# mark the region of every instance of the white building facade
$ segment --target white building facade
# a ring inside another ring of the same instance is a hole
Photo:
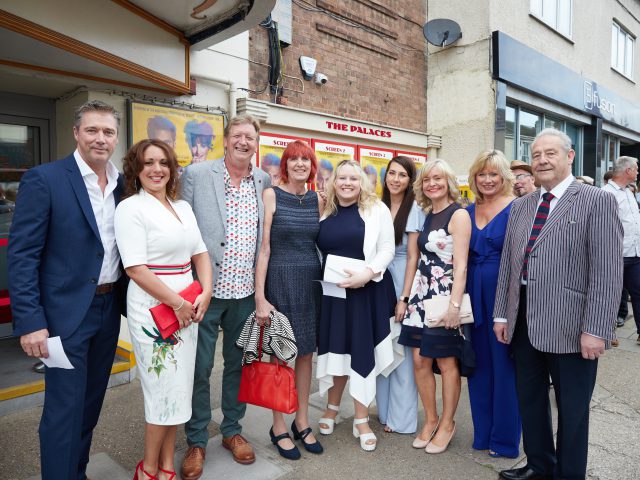
[[[449,18],[460,24],[463,36],[456,44],[445,48],[428,46],[428,130],[443,137],[439,155],[451,161],[458,171],[468,168],[477,154],[489,148],[502,149],[508,158],[530,162],[530,145],[537,132],[547,127],[558,127],[571,137],[577,154],[573,173],[592,176],[598,184],[617,156],[624,155],[640,156],[640,54],[636,40],[640,32],[640,2],[631,0],[481,0],[476,2],[429,0],[427,18]]]

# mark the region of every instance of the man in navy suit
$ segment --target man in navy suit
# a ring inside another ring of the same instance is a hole
[[[65,159],[35,167],[25,173],[20,184],[8,248],[9,287],[14,324],[14,336],[20,336],[21,347],[31,357],[48,357],[47,338],[59,336],[73,369],[45,368],[45,402],[39,430],[42,478],[60,480],[85,480],[93,429],[97,423],[108,381],[119,334],[121,307],[124,303],[124,281],[114,235],[113,215],[122,190],[121,179],[110,158],[118,142],[119,114],[114,108],[100,101],[90,101],[77,109],[73,131],[78,148]]]

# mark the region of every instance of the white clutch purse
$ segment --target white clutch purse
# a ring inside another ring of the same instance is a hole
[[[323,281],[338,284],[348,278],[344,271],[344,269],[355,271],[360,271],[367,267],[366,266],[365,261],[348,257],[329,254],[327,256],[324,274]]]
[[[443,325],[442,320],[448,310],[451,297],[449,296],[438,295],[423,301],[424,311],[425,309],[425,322],[428,328],[442,327]],[[474,321],[469,294],[464,294],[462,300],[460,307],[460,318],[461,324],[472,324]]]

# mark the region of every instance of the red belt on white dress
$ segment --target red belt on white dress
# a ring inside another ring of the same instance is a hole
[[[145,265],[155,274],[158,275],[179,275],[187,273],[191,271],[191,261],[187,261],[186,263],[177,265],[153,265],[149,264]]]

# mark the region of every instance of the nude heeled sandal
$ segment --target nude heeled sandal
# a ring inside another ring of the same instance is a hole
[[[431,454],[438,454],[442,453],[447,449],[453,438],[456,432],[456,425],[454,421],[453,429],[445,445],[441,446],[435,445],[432,440],[425,448],[425,452]]]
[[[365,451],[372,451],[376,449],[377,443],[377,439],[376,435],[372,432],[364,433],[360,433],[358,429],[357,430],[357,425],[364,424],[369,422],[369,416],[360,419],[354,418],[353,425],[353,434],[355,438],[359,438],[361,448]],[[372,444],[365,443],[370,440],[375,440],[376,442]]]
[[[328,418],[320,418],[318,422],[319,426],[319,432],[324,435],[328,435],[332,434],[334,430],[334,426],[338,423],[336,415],[336,419]],[[327,404],[327,409],[332,411],[339,412],[339,406],[334,405],[330,404]],[[323,424],[327,425],[327,427],[322,427]]]
[[[431,433],[428,439],[426,440],[421,439],[419,436],[420,435],[416,436],[412,444],[412,447],[418,449],[423,449],[427,447],[427,446],[431,441],[435,435],[439,427],[440,423],[440,418],[436,426]]]

